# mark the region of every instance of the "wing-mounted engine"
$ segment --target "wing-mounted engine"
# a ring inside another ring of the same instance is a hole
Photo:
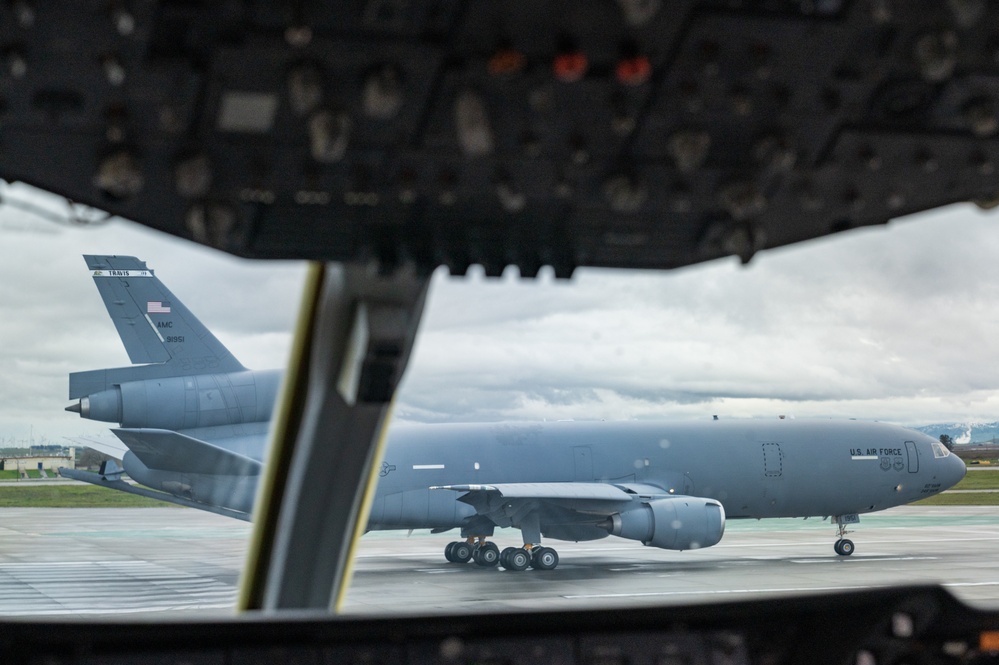
[[[678,496],[640,503],[628,509],[610,516],[605,525],[610,534],[628,539],[639,540],[645,545],[674,550],[696,549],[713,546],[720,541],[724,533],[725,513],[723,506],[717,500],[693,497]]]

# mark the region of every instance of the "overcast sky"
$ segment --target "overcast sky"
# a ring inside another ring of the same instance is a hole
[[[435,276],[420,333],[395,416],[414,421],[677,418],[809,416],[878,419],[910,424],[999,420],[999,219],[966,205],[894,222],[887,228],[855,231],[830,239],[759,254],[747,268],[733,259],[668,273],[582,270],[569,282],[519,280],[512,273],[500,280]],[[120,221],[89,229],[53,223],[6,205],[0,207],[0,247],[4,248],[0,287],[0,440],[42,439],[102,432],[107,427],[66,412],[68,372],[125,365],[129,362],[80,255],[86,253],[132,254],[141,257],[247,367],[264,369],[284,364],[304,273],[302,264],[243,261]],[[32,196],[21,189],[4,187],[1,195],[22,199]],[[51,211],[62,212],[58,204],[42,201]]]

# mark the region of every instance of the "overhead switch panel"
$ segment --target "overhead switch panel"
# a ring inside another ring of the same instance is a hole
[[[332,3],[188,2],[0,3],[0,178],[33,184],[79,202],[242,256],[372,262],[385,272],[407,263],[427,272],[442,263],[458,274],[476,262],[495,275],[512,263],[526,276],[549,264],[563,277],[579,266],[670,268],[732,254],[748,262],[756,252],[959,201],[995,202],[999,193],[995,164],[999,161],[999,5],[987,2],[720,0],[348,0]]]

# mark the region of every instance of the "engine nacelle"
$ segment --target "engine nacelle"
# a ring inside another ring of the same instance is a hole
[[[79,412],[83,418],[107,422],[120,423],[123,419],[123,408],[121,391],[120,387],[116,386],[111,389],[102,391],[80,398],[78,405],[67,409]]]
[[[718,543],[724,534],[725,514],[723,506],[717,500],[692,497],[676,497],[651,501],[611,516],[608,530],[612,535],[640,541],[645,545],[674,550],[683,550],[709,547]]]
[[[87,393],[67,409],[89,419],[117,423],[124,427],[156,428],[172,430],[179,430],[254,422],[265,422],[269,420],[280,382],[280,372],[253,372],[248,370],[218,375],[202,375],[167,377],[123,382],[102,390]]]

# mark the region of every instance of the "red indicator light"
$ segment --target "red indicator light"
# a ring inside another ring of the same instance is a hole
[[[588,62],[585,54],[579,51],[561,53],[556,56],[553,63],[553,69],[555,77],[562,82],[575,82],[581,80],[585,74],[588,68]]]
[[[617,80],[622,84],[632,86],[640,85],[648,81],[652,72],[652,67],[648,58],[644,56],[634,56],[636,57],[627,58],[620,60],[615,70]]]

